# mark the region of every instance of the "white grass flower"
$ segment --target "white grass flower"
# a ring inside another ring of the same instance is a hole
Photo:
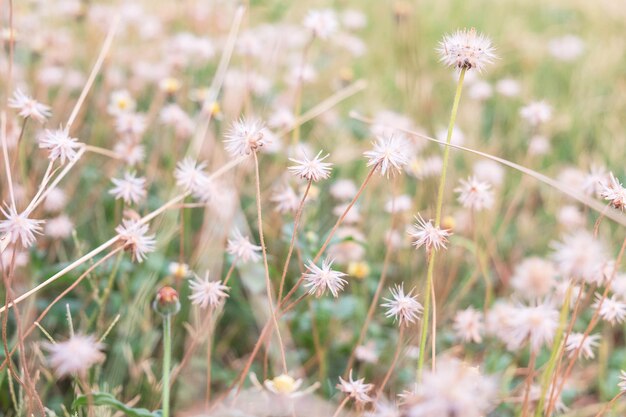
[[[146,197],[146,188],[145,190],[146,179],[142,177],[137,177],[134,172],[126,172],[123,178],[112,178],[112,182],[116,186],[109,191],[109,193],[115,196],[115,199],[123,199],[126,204],[138,203]]]
[[[543,101],[536,101],[532,102],[525,106],[521,108],[520,112],[520,116],[532,127],[536,127],[549,121],[552,117],[552,107],[547,102],[542,100]]]
[[[353,399],[357,404],[365,404],[373,401],[373,398],[368,395],[370,391],[374,388],[374,384],[366,384],[364,378],[354,380],[352,374],[352,370],[350,370],[348,380],[345,380],[341,377],[339,377],[339,383],[336,387],[342,392],[346,394],[349,398]]]
[[[381,306],[387,308],[385,314],[387,318],[393,317],[394,321],[398,322],[400,326],[408,326],[416,321],[423,310],[422,305],[417,300],[417,295],[413,295],[414,288],[406,294],[404,292],[403,284],[397,285],[390,290],[392,297],[390,298],[384,298],[385,303],[381,304]]]
[[[74,334],[69,340],[53,344],[51,343],[46,343],[42,346],[49,352],[49,362],[57,377],[61,378],[70,375],[85,375],[88,370],[94,365],[103,362],[106,356],[102,352],[104,345],[96,340],[95,336],[89,335]]]
[[[335,299],[343,289],[347,281],[342,278],[348,274],[342,272],[333,270],[331,269],[333,262],[327,258],[322,261],[321,269],[310,260],[307,268],[308,272],[303,275],[305,282],[304,286],[309,288],[309,293],[319,297],[323,295],[329,290]]]
[[[294,175],[298,177],[309,181],[316,182],[320,181],[322,179],[326,179],[330,176],[332,164],[327,162],[322,162],[330,155],[321,156],[323,151],[320,151],[315,157],[311,159],[305,154],[303,159],[300,160],[292,158],[288,159],[296,164],[287,169]]]
[[[252,244],[248,236],[243,236],[239,230],[235,228],[232,238],[228,239],[226,251],[234,257],[238,261],[243,262],[241,263],[258,262],[261,258],[260,253],[262,249],[261,246]]]
[[[8,237],[8,241],[14,244],[19,241],[23,248],[27,248],[33,245],[36,240],[36,235],[42,235],[42,225],[44,221],[29,218],[26,212],[19,213],[18,214],[14,206],[6,206],[6,209],[0,207],[0,210],[6,219],[0,221],[0,233],[4,234]]]
[[[367,167],[376,166],[381,174],[388,177],[396,173],[401,173],[403,167],[409,163],[408,146],[405,139],[399,136],[390,135],[388,136],[377,137],[375,142],[373,142],[373,149],[364,153],[368,160]]]
[[[475,28],[459,30],[453,34],[444,36],[436,51],[440,54],[440,60],[446,65],[460,70],[463,69],[469,70],[475,68],[479,73],[483,70],[487,64],[492,63],[495,58],[494,49],[489,38],[482,34],[477,33]]]
[[[433,251],[437,251],[441,249],[447,249],[446,245],[448,241],[448,237],[452,234],[448,230],[437,227],[432,223],[432,220],[425,221],[419,213],[415,218],[416,222],[409,231],[409,235],[413,241],[413,246],[417,249],[424,246],[428,252]]]
[[[8,102],[9,107],[13,108],[18,110],[20,116],[24,118],[31,118],[41,123],[43,123],[51,116],[50,107],[41,103],[40,103],[24,93],[18,88]]]
[[[466,180],[460,179],[460,186],[453,190],[459,194],[458,199],[461,204],[466,208],[476,211],[480,211],[492,208],[494,203],[494,193],[491,185],[487,182],[478,180],[477,178],[472,176]]]
[[[191,294],[189,297],[193,304],[199,305],[203,309],[209,308],[209,309],[213,310],[220,306],[223,301],[228,297],[227,291],[230,290],[228,286],[222,284],[222,280],[214,281],[210,281],[209,276],[209,271],[207,271],[203,279],[195,275],[195,279],[189,280],[189,285],[191,290]]]
[[[203,185],[205,184],[207,175],[205,171],[206,167],[206,162],[201,162],[199,163],[191,157],[187,157],[177,163],[174,175],[176,180],[177,185],[187,191],[195,193],[199,192]]]
[[[587,359],[594,359],[595,356],[593,350],[598,347],[600,338],[600,334],[589,335],[585,338],[583,333],[574,332],[569,335],[566,343],[565,349],[569,354],[572,358],[579,348],[578,357],[583,357]]]
[[[600,194],[605,200],[609,201],[611,206],[622,211],[626,210],[626,189],[616,178],[611,171],[609,182],[605,184],[601,184],[601,190]]]
[[[115,144],[113,151],[118,155],[131,167],[136,165],[144,161],[145,157],[145,147],[131,138],[124,138]]]
[[[596,294],[593,308],[598,309],[600,317],[612,325],[617,324],[621,324],[626,318],[626,304],[618,299],[616,295],[604,298],[600,294]]]
[[[454,318],[453,328],[457,336],[461,341],[466,342],[481,343],[484,331],[483,314],[471,307],[457,312]]]
[[[59,159],[61,164],[65,164],[65,162],[74,160],[77,154],[77,149],[81,147],[81,145],[76,138],[70,137],[68,128],[67,127],[63,129],[51,130],[46,129],[43,135],[39,139],[39,149],[46,149],[50,152],[48,156],[51,161],[55,161]]]
[[[147,235],[149,228],[147,224],[142,224],[135,220],[123,219],[122,224],[117,226],[115,230],[120,236],[120,240],[126,250],[132,253],[133,260],[134,260],[140,263],[146,258],[146,254],[154,251],[156,247],[155,235]]]
[[[251,154],[258,151],[261,147],[265,145],[266,141],[265,137],[262,131],[264,127],[262,122],[257,119],[248,119],[242,118],[232,123],[230,128],[225,135],[224,141],[226,150],[231,156],[236,157]]]
[[[322,9],[320,10],[310,10],[305,17],[303,24],[306,28],[310,30],[314,36],[323,40],[327,39],[335,33],[339,26],[335,11],[331,9]]]

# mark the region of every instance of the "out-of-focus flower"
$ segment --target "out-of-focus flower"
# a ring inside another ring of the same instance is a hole
[[[26,118],[31,118],[41,123],[43,123],[51,116],[50,107],[39,102],[24,93],[18,88],[8,102],[9,107],[16,109],[21,117]]]
[[[156,246],[155,235],[148,235],[149,228],[147,224],[142,224],[137,221],[128,219],[123,219],[122,224],[117,226],[115,230],[119,235],[119,238],[123,245],[125,250],[131,252],[134,260],[140,263],[145,259],[147,254],[154,251]]]
[[[42,346],[49,352],[49,362],[57,377],[61,378],[70,375],[85,375],[88,370],[94,365],[103,362],[106,356],[102,352],[104,345],[96,340],[95,336],[76,334],[66,341],[55,343],[46,343]]]

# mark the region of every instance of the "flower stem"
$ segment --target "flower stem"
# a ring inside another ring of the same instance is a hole
[[[171,315],[166,313],[163,317],[163,355],[162,398],[162,417],[169,417],[170,393],[170,379],[171,357]]]
[[[441,223],[443,201],[445,186],[446,176],[449,160],[449,153],[451,141],[462,90],[466,69],[462,68],[460,73],[458,81],[452,109],[447,133],[446,144],[444,150],[442,170],[438,190],[435,217],[435,227],[439,227]],[[428,256],[427,280],[425,293],[423,321],[420,339],[420,347],[417,372],[417,381],[421,380],[425,355],[426,340],[428,331],[431,302],[431,295],[433,284],[433,278],[435,259],[435,252],[431,251]],[[435,353],[433,348],[432,358],[434,361]],[[432,300],[433,304],[436,300]]]

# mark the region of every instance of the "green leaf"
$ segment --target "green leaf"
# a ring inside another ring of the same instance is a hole
[[[124,413],[130,417],[160,417],[161,413],[160,410],[152,412],[144,408],[136,408],[130,407],[119,401],[115,397],[109,393],[93,393],[89,396],[81,395],[75,399],[72,405],[73,410],[82,406],[86,406],[91,400],[91,404],[98,406],[109,406]]]

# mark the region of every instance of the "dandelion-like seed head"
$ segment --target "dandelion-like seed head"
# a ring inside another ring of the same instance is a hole
[[[8,101],[9,107],[16,109],[21,117],[26,118],[31,118],[43,124],[51,115],[50,107],[39,102],[18,89]]]
[[[59,159],[61,164],[65,164],[66,161],[72,161],[77,155],[77,150],[81,145],[76,138],[70,137],[67,127],[65,129],[51,130],[46,129],[43,135],[39,139],[39,149],[47,149],[49,152],[48,158],[52,161]]]
[[[304,275],[305,282],[304,286],[309,288],[309,293],[319,297],[326,293],[326,291],[330,291],[333,297],[338,297],[340,291],[342,291],[347,281],[342,278],[348,274],[331,269],[333,262],[334,261],[327,258],[322,263],[321,268],[310,261],[307,267],[308,271]]]
[[[249,155],[259,150],[267,142],[263,131],[264,125],[259,119],[250,119],[242,118],[233,123],[225,136],[224,140],[226,149],[229,154],[234,157]]]
[[[366,380],[363,378],[354,380],[352,374],[352,370],[350,370],[349,376],[348,380],[345,380],[341,377],[339,377],[339,383],[336,387],[350,398],[354,400],[358,404],[365,404],[373,401],[373,398],[368,395],[370,391],[374,388],[374,384],[368,384],[364,382]]]
[[[190,288],[192,293],[189,297],[193,304],[199,305],[200,307],[204,309],[208,308],[212,310],[216,309],[228,296],[227,292],[230,288],[227,286],[222,284],[222,281],[210,281],[209,276],[209,271],[207,271],[203,279],[196,275],[195,278],[189,281]]]
[[[145,187],[146,179],[142,177],[138,177],[135,172],[126,172],[122,178],[112,178],[111,180],[115,186],[108,192],[116,197],[114,199],[123,199],[126,204],[139,203],[145,198],[147,193]]]
[[[227,252],[233,256],[238,261],[243,263],[258,262],[261,258],[260,251],[261,253],[262,247],[251,243],[249,236],[244,236],[238,229],[234,229],[232,238],[227,241]]]
[[[27,248],[33,245],[36,240],[36,235],[42,234],[42,225],[45,221],[28,218],[28,213],[24,212],[18,213],[14,206],[6,206],[6,208],[0,208],[1,211],[5,218],[4,220],[0,221],[0,233],[6,235],[9,242],[14,243],[19,241],[23,248]]]
[[[415,218],[416,222],[409,231],[409,234],[413,241],[413,245],[417,249],[424,246],[428,252],[433,251],[437,251],[441,249],[447,249],[446,245],[448,241],[448,237],[452,234],[449,230],[443,229],[434,225],[431,220],[425,221],[419,213]]]
[[[316,182],[320,181],[322,179],[326,179],[330,176],[332,164],[327,162],[323,162],[329,155],[322,156],[322,150],[313,158],[309,158],[305,153],[303,159],[296,159],[290,158],[290,160],[296,164],[287,168],[294,175],[298,177],[309,181]]]
[[[400,326],[406,326],[415,322],[419,317],[423,309],[422,305],[417,300],[417,295],[413,295],[414,288],[406,294],[404,292],[403,284],[394,286],[390,291],[391,293],[391,298],[385,298],[386,303],[384,303],[380,306],[387,308],[385,315],[389,318],[393,317],[394,321],[397,321]]]
[[[475,28],[459,30],[453,34],[444,36],[436,51],[440,54],[440,60],[446,65],[455,68],[459,70],[464,69],[468,70],[475,69],[480,73],[489,64],[493,62],[496,57],[494,53],[494,49],[489,38],[482,34],[476,32]]]
[[[491,185],[487,182],[478,180],[477,178],[472,176],[465,180],[460,180],[460,185],[454,191],[458,193],[458,200],[464,207],[476,211],[480,211],[492,208],[494,203],[494,193]]]
[[[365,156],[368,160],[367,166],[376,166],[381,174],[388,177],[397,173],[401,173],[403,167],[409,163],[409,148],[407,142],[403,137],[395,135],[379,136],[373,144],[373,149],[364,153]]]
[[[147,224],[142,224],[137,221],[128,219],[123,219],[122,224],[117,226],[115,230],[118,234],[120,240],[127,251],[131,252],[134,260],[140,263],[146,258],[146,254],[154,251],[156,247],[155,235],[148,235],[149,228]]]
[[[608,201],[611,206],[622,211],[626,210],[626,189],[617,179],[611,172],[610,174],[610,181],[607,183],[601,183],[601,190],[600,194],[604,199]]]

